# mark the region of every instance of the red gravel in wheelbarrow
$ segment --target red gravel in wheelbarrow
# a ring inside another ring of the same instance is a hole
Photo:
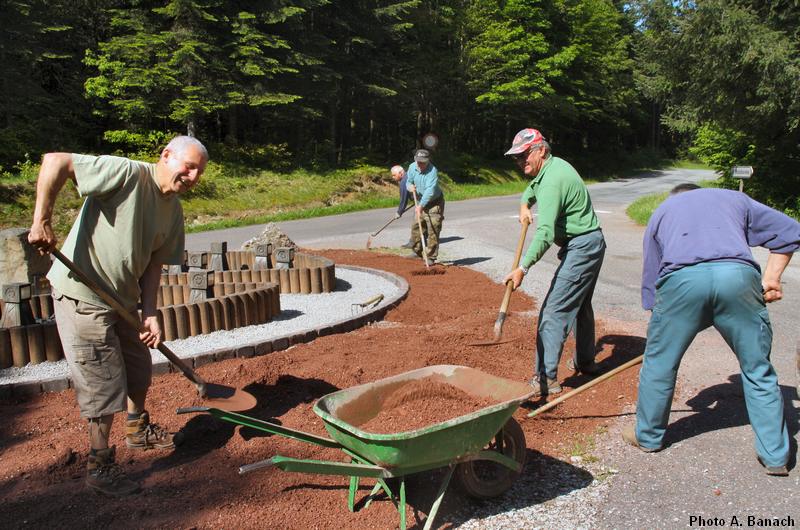
[[[417,381],[413,381],[397,390],[389,396],[378,415],[361,425],[356,425],[363,431],[374,433],[399,433],[418,429],[446,421],[457,417],[466,415],[493,404],[491,400],[474,396],[452,385],[428,377]]]

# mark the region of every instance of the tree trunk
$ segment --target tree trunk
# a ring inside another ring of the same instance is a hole
[[[231,106],[228,110],[228,129],[225,135],[225,142],[232,146],[236,146],[238,143],[238,115],[236,106]]]

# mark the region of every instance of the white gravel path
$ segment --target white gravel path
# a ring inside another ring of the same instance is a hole
[[[379,305],[383,305],[399,293],[399,288],[393,283],[378,275],[340,267],[336,267],[336,290],[330,293],[314,294],[280,294],[281,314],[268,323],[198,336],[166,343],[180,358],[188,358],[219,349],[250,345],[303,330],[310,329],[357,315],[358,310],[353,308],[353,304],[362,303],[380,294],[385,296]],[[66,360],[55,362],[46,362],[19,368],[11,367],[0,371],[0,385],[44,380],[67,376],[69,372]],[[166,359],[156,350],[151,350],[154,362],[162,362]]]

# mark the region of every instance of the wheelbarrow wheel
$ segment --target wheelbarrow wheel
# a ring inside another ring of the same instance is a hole
[[[499,496],[509,489],[520,474],[500,464],[485,460],[475,460],[459,464],[455,471],[456,484],[468,495],[477,499],[487,499]],[[499,450],[498,443],[502,436],[502,453],[520,463],[520,469],[524,465],[526,457],[526,445],[524,433],[518,422],[512,417],[484,450]]]

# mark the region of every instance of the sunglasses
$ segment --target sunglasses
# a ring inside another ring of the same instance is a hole
[[[511,157],[514,161],[519,162],[526,160],[528,158],[530,151],[530,149],[527,150],[521,153],[511,155]]]

